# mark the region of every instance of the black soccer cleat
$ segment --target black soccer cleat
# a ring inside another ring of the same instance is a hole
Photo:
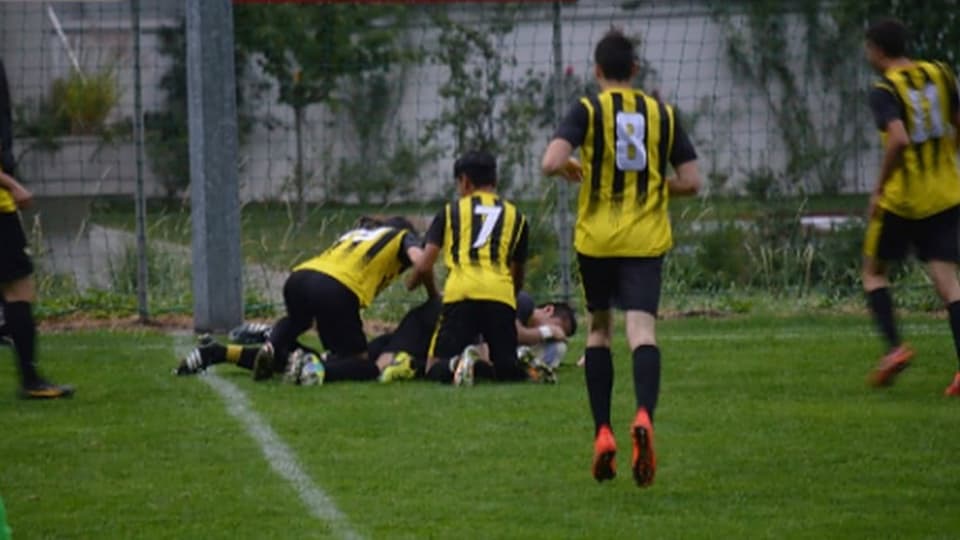
[[[245,323],[233,329],[228,334],[229,341],[236,344],[245,345],[261,344],[266,342],[269,338],[272,326],[265,323]]]
[[[174,370],[174,374],[179,376],[192,375],[200,373],[204,371],[211,365],[217,363],[214,359],[214,350],[218,347],[224,346],[217,344],[209,335],[205,334],[198,339],[198,346],[190,351],[180,362]]]

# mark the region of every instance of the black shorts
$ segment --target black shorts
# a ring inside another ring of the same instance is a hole
[[[643,311],[655,316],[657,315],[661,289],[663,257],[620,257],[602,258],[586,256],[578,253],[579,270],[589,312],[606,311],[614,307],[627,311]]]
[[[868,225],[864,247],[864,255],[883,261],[897,261],[905,259],[912,250],[919,260],[926,262],[932,260],[960,263],[960,206],[955,206],[937,214],[922,219],[908,219],[884,210],[877,216],[871,219]]]
[[[367,350],[367,342],[360,316],[359,300],[354,292],[334,278],[323,273],[310,270],[299,270],[291,274],[286,280],[283,291],[287,314],[286,320],[281,320],[271,335],[270,340],[276,349],[292,349],[298,336],[315,323],[319,338],[326,350],[337,356],[347,357],[365,354]]]
[[[498,380],[522,380],[526,378],[526,372],[518,365],[517,354],[516,310],[508,305],[501,302],[484,300],[464,300],[443,305],[438,323],[431,342],[430,357],[444,361],[458,355],[469,345],[477,343],[477,335],[482,335],[489,348],[490,359],[494,366],[493,377]]]
[[[25,233],[18,212],[0,213],[0,283],[9,283],[31,275],[34,269],[30,256]]]

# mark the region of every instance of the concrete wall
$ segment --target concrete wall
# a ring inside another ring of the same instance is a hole
[[[638,10],[622,11],[619,2],[582,0],[563,10],[563,62],[577,77],[590,78],[592,47],[612,23],[644,37],[643,55],[657,72],[649,86],[686,111],[701,110],[701,118],[692,129],[705,170],[730,176],[734,184],[743,181],[749,171],[762,167],[782,169],[789,153],[778,134],[778,123],[764,94],[732,74],[726,57],[724,31],[699,2],[648,2]],[[0,2],[0,53],[7,64],[16,103],[48,93],[52,80],[69,72],[69,62],[40,2]],[[117,66],[123,96],[115,118],[129,117],[132,111],[131,42],[127,4],[52,2],[72,43],[79,50],[82,63],[91,68],[112,64]],[[241,151],[241,195],[244,200],[289,199],[295,151],[292,111],[275,102],[275,94],[268,91],[254,113],[260,118],[271,117],[273,128],[257,125]],[[102,193],[132,193],[133,152],[131,147],[116,149],[93,165],[88,161],[54,166],[57,161],[83,161],[80,156],[31,154],[23,166],[33,183],[49,182],[51,193],[88,193],[92,181]],[[344,116],[314,106],[308,113],[306,169],[314,174],[310,198],[323,200],[324,186],[341,158],[354,156],[356,141]],[[515,55],[517,62],[509,74],[519,79],[529,70],[546,74],[552,70],[552,25],[550,6],[525,8],[513,32],[505,37],[501,47]],[[412,137],[419,138],[428,122],[437,116],[445,105],[437,92],[447,75],[444,68],[427,64],[411,68],[403,85],[402,104],[395,120]],[[157,27],[175,24],[179,17],[181,1],[144,1],[143,28],[144,103],[148,111],[161,108],[162,96],[156,86],[168,63],[157,51]],[[864,190],[871,184],[878,158],[875,143],[868,134],[867,143],[845,163],[844,185],[847,190]],[[869,130],[869,120],[865,104],[853,111],[836,112],[836,104],[815,79],[807,79],[806,98],[824,111],[815,121],[827,131],[838,114],[852,114],[849,120]],[[405,196],[412,199],[436,198],[449,189],[451,154],[425,166],[416,188]],[[519,196],[536,197],[539,180],[535,166],[551,129],[541,129],[528,148],[529,161],[514,180]],[[422,22],[409,33],[412,44],[428,48],[436,41],[437,30]],[[455,15],[469,22],[489,18],[491,6],[458,7]],[[870,78],[862,67],[851,67],[847,83],[866,89]],[[795,44],[803,39],[801,26],[795,23],[786,30]],[[150,174],[147,190],[154,195],[160,191]]]

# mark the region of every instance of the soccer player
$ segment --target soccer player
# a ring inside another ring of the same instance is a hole
[[[375,338],[370,344],[371,357],[376,358],[382,372],[381,381],[386,382],[423,376],[430,342],[439,318],[442,304],[439,299],[431,299],[426,303],[413,309],[405,315],[395,331]],[[531,351],[531,348],[542,348],[551,343],[563,342],[576,332],[577,324],[575,312],[567,303],[555,302],[536,305],[534,299],[522,290],[516,297],[516,319],[518,354]],[[478,352],[481,360],[489,363],[489,349],[481,343]],[[562,359],[558,356],[549,367],[555,368]],[[482,369],[477,375],[485,374]]]
[[[667,206],[669,196],[696,194],[701,185],[694,148],[670,106],[632,87],[631,82],[638,70],[634,43],[616,29],[609,31],[594,48],[595,74],[601,90],[598,94],[581,98],[570,108],[542,157],[542,171],[548,175],[558,175],[580,184],[574,243],[590,318],[585,357],[586,384],[595,426],[595,437],[592,473],[597,482],[614,478],[616,446],[611,427],[610,408],[614,372],[611,352],[612,306],[625,311],[627,339],[632,352],[636,409],[631,429],[633,441],[632,476],[641,487],[652,484],[655,472],[653,419],[659,393],[661,358],[655,336],[655,322],[659,303],[663,257],[673,244]],[[570,156],[579,147],[582,165]],[[668,164],[673,166],[676,175],[668,177]]]
[[[367,340],[363,331],[360,310],[368,306],[376,296],[407,268],[422,256],[420,243],[409,221],[398,217],[382,222],[366,219],[359,227],[344,234],[324,252],[296,266],[284,285],[286,316],[280,319],[271,330],[267,341],[262,347],[225,346],[213,343],[203,344],[192,351],[181,361],[175,373],[183,375],[196,373],[215,363],[228,362],[254,371],[254,378],[258,380],[270,378],[274,372],[285,371],[290,353],[305,349],[296,341],[300,335],[314,325],[326,352],[323,363],[327,380],[376,378],[379,374],[377,366],[367,355]],[[434,296],[437,292],[428,288],[433,284],[432,276],[423,283]]]
[[[910,250],[923,262],[935,289],[947,308],[956,351],[960,358],[960,284],[957,277],[957,262],[960,258],[958,223],[960,219],[960,178],[956,157],[960,124],[957,78],[945,63],[910,59],[907,55],[907,30],[901,22],[886,18],[870,26],[866,33],[865,53],[868,62],[880,76],[869,93],[869,102],[883,143],[883,158],[876,186],[870,198],[868,224],[864,246],[863,283],[871,310],[888,350],[868,379],[875,386],[891,385],[898,373],[908,366],[915,351],[902,342],[897,330],[887,271],[888,262],[904,259]],[[944,393],[960,397],[960,374],[959,370]]]
[[[13,344],[14,351],[17,357],[21,382],[20,396],[29,399],[52,399],[71,396],[74,391],[71,386],[51,384],[38,373],[35,360],[37,333],[31,305],[36,301],[36,289],[33,277],[33,266],[18,210],[32,205],[33,195],[12,176],[14,166],[11,147],[10,110],[8,86],[5,72],[0,62],[0,306],[4,322],[0,324],[0,333]]]
[[[474,358],[461,354],[481,334],[488,345],[493,366],[493,378],[497,380],[526,380],[527,374],[517,361],[516,294],[522,288],[527,250],[528,226],[525,218],[513,204],[496,194],[497,170],[495,158],[486,151],[469,151],[453,164],[459,199],[446,205],[435,217],[426,235],[423,257],[415,265],[416,277],[428,276],[442,250],[449,273],[444,286],[443,301],[440,318],[433,336],[426,368],[426,377],[432,380],[467,385],[472,383]]]

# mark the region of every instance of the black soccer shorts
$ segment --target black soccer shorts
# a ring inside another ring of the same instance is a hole
[[[464,300],[443,305],[431,345],[430,356],[445,361],[460,354],[467,346],[477,343],[477,335],[482,335],[489,348],[490,359],[494,366],[493,378],[497,380],[525,380],[528,374],[518,365],[517,352],[516,310],[503,302],[484,300]]]
[[[960,262],[960,206],[955,206],[929,217],[918,219],[908,219],[888,211],[882,210],[869,221],[863,251],[866,256],[882,261],[897,261],[905,259],[912,250],[920,261],[931,261]]]
[[[616,257],[604,258],[587,256],[578,253],[579,270],[589,312],[606,311],[614,307],[626,311],[642,311],[657,316],[661,288],[663,257]]]

